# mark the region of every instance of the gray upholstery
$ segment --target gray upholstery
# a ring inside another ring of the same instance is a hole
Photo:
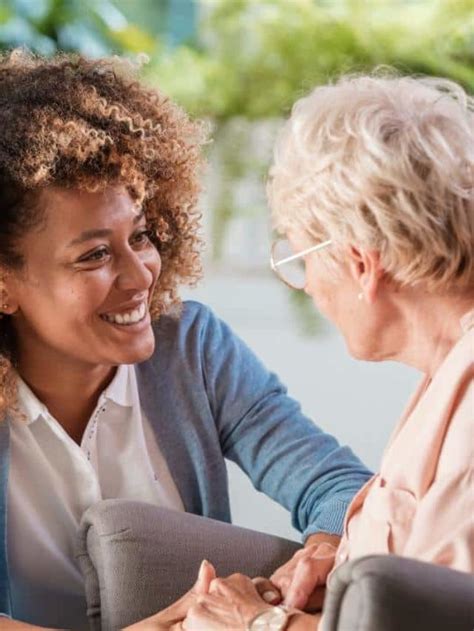
[[[201,560],[206,557],[215,565],[219,575],[242,572],[251,576],[267,575],[294,554],[300,545],[293,542],[185,513],[171,511],[146,504],[122,500],[108,500],[91,507],[84,516],[81,527],[78,556],[85,579],[89,618],[93,630],[113,631],[151,615],[175,601],[194,583]],[[342,566],[335,573],[326,597],[324,612],[324,631],[472,631],[474,627],[474,578],[466,574],[409,559],[392,556],[375,556],[362,558]]]
[[[407,558],[386,555],[364,557],[343,565],[336,572],[326,594],[323,631],[472,631],[474,627],[474,576]]]
[[[90,508],[82,519],[78,549],[78,557],[85,580],[89,619],[93,630],[113,631],[153,614],[172,603],[190,588],[195,581],[200,563],[205,557],[214,564],[219,575],[241,572],[253,576],[271,574],[273,570],[292,556],[299,547],[297,543],[186,513],[172,511],[143,503],[124,500],[106,500]]]

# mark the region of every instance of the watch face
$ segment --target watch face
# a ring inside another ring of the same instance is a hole
[[[273,607],[265,610],[252,620],[248,627],[248,631],[283,631],[286,626],[288,618],[287,612],[282,607]]]

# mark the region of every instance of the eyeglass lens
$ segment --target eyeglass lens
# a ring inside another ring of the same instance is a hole
[[[278,265],[279,262],[295,254],[287,240],[283,239],[275,243],[273,251],[273,258],[277,273],[283,281],[292,287],[300,289],[305,286],[305,280],[306,276],[304,258],[300,257],[290,261]]]

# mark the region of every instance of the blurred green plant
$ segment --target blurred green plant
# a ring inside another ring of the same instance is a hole
[[[37,53],[45,55],[54,54],[57,50],[76,51],[94,57],[115,53],[119,54],[144,52],[153,53],[156,49],[156,38],[127,20],[123,13],[109,0],[2,0],[0,8],[0,48],[9,48],[24,46]],[[156,5],[160,6],[161,0],[157,0]]]
[[[156,57],[148,69],[148,75],[159,79],[161,85],[193,113],[220,121],[239,116],[255,119],[282,115],[296,98],[313,86],[325,82],[346,71],[364,71],[381,64],[390,65],[405,72],[447,76],[461,83],[469,90],[474,90],[474,6],[470,0],[380,0],[376,3],[358,0],[317,1],[313,0],[202,0],[199,39],[193,46],[183,46]]]
[[[192,45],[161,52],[144,71],[147,79],[158,84],[193,114],[210,118],[215,125],[214,138],[221,139],[235,151],[227,151],[225,180],[230,188],[236,180],[244,178],[256,165],[249,157],[249,146],[241,142],[238,129],[230,139],[229,122],[237,117],[256,121],[280,116],[288,111],[294,101],[312,87],[330,80],[335,76],[350,71],[367,71],[378,65],[389,65],[403,72],[448,76],[474,91],[474,8],[469,0],[429,0],[414,2],[403,0],[380,0],[376,3],[359,0],[318,1],[310,0],[204,0],[200,3],[202,16],[198,37]],[[240,210],[229,203],[233,195],[222,189],[222,205],[216,210],[222,221],[215,222],[220,241],[225,231],[225,226]],[[221,253],[218,246],[214,251],[217,258]]]

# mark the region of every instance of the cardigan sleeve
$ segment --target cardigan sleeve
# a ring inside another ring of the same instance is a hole
[[[371,474],[349,448],[341,446],[334,437],[322,431],[309,419],[303,415],[299,404],[287,394],[287,390],[274,373],[269,372],[244,342],[235,335],[228,326],[207,309],[203,307],[201,337],[205,384],[224,456],[233,461],[248,475],[256,489],[263,492],[291,511],[293,526],[306,536],[318,532],[341,534],[346,510],[354,495],[369,478]]]

